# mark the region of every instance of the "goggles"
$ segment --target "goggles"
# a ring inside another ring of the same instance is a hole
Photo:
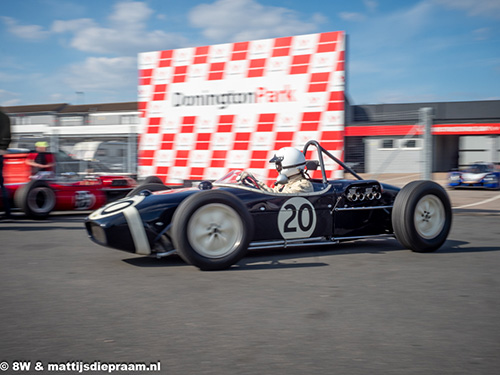
[[[281,156],[277,156],[275,154],[273,158],[268,161],[271,163],[275,162],[276,169],[279,173],[283,169],[282,164],[283,157]]]

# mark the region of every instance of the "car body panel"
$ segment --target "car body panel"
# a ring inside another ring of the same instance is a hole
[[[254,228],[250,248],[266,243],[286,244],[290,242],[312,241],[320,239],[328,241],[336,241],[336,235],[343,238],[390,234],[392,231],[390,209],[398,189],[387,185],[382,186],[375,180],[333,180],[325,184],[318,180],[312,180],[317,190],[312,193],[296,194],[271,193],[234,183],[213,183],[212,189],[220,189],[230,193],[243,202],[253,218]],[[145,255],[174,250],[169,234],[172,218],[176,209],[183,200],[194,194],[203,194],[204,190],[194,188],[149,192],[133,197],[124,198],[93,212],[86,220],[87,231],[93,241],[105,246]],[[379,198],[354,202],[347,200],[346,195],[351,188],[364,189],[368,187],[375,187],[383,192]],[[148,246],[144,247],[142,231],[148,241]],[[232,176],[240,171],[232,171]]]

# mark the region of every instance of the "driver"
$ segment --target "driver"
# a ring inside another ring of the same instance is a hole
[[[274,162],[279,175],[275,183],[273,188],[268,187],[267,185],[257,180],[252,174],[245,171],[241,172],[239,176],[239,181],[242,181],[246,178],[250,178],[254,180],[261,189],[269,192],[290,193],[306,193],[313,192],[313,185],[306,176],[304,170],[306,163],[303,153],[292,147],[284,147],[279,150],[269,162],[272,163]]]

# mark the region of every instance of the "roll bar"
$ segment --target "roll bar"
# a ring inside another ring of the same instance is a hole
[[[364,180],[348,166],[340,160],[334,156],[327,150],[320,145],[318,141],[314,140],[310,140],[304,145],[303,151],[304,157],[307,153],[309,146],[315,146],[318,152],[319,161],[322,173],[323,183],[328,183],[328,180],[326,176],[326,172],[323,157],[323,153],[327,155],[331,159],[341,166],[342,168],[350,173],[359,180]]]

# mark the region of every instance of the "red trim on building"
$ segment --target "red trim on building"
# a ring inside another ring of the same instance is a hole
[[[487,135],[500,134],[500,123],[477,123],[475,124],[434,124],[432,128],[433,130],[433,134],[440,135]]]
[[[364,126],[346,126],[345,131],[345,136],[403,136],[412,133],[420,135],[424,133],[419,125],[366,125]],[[434,135],[485,135],[500,134],[500,123],[470,123],[466,124],[434,124],[432,127],[432,131]]]

